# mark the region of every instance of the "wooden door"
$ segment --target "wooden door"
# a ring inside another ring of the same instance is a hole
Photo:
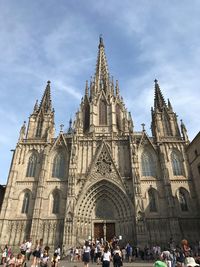
[[[95,239],[101,240],[101,238],[104,238],[104,233],[103,228],[104,224],[102,223],[94,223],[94,239],[97,240]]]
[[[106,240],[109,241],[115,236],[115,223],[106,223]]]

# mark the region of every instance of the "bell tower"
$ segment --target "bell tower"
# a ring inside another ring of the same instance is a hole
[[[27,139],[41,139],[47,141],[54,137],[54,111],[52,108],[51,98],[50,87],[50,81],[48,81],[47,84],[46,88],[43,95],[40,105],[38,105],[38,101],[36,101],[33,111],[29,118],[28,128],[27,133]]]
[[[171,104],[169,99],[167,105],[161,91],[157,80],[155,80],[155,91],[154,104],[154,108],[152,108],[152,135],[156,138],[157,142],[161,141],[164,138],[172,139],[171,138],[181,139],[181,136],[177,120],[177,116],[175,112],[174,112]]]

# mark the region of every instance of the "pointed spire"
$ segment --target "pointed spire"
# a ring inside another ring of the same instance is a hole
[[[51,100],[50,85],[51,82],[49,81],[47,81],[47,85],[42,98],[40,105],[39,110],[43,110],[46,113],[50,111],[50,112],[52,111]]]
[[[85,96],[89,97],[88,96],[88,89],[89,91],[88,86],[88,80],[86,80],[85,92]]]
[[[159,86],[158,81],[157,79],[154,80],[155,84],[155,91],[154,104],[154,108],[158,108],[160,110],[165,106],[166,108],[166,104],[163,96]]]
[[[145,132],[145,124],[143,123],[141,124],[142,128],[142,131]]]
[[[188,142],[189,140],[186,127],[184,123],[183,122],[182,118],[180,121],[181,121],[181,131],[183,138],[184,141]]]
[[[20,132],[19,141],[23,140],[25,138],[26,130],[26,122],[25,120],[20,130]]]
[[[116,80],[116,87],[115,88],[116,96],[119,96],[119,87],[118,80]]]
[[[73,133],[72,124],[72,119],[70,117],[69,123],[68,134],[72,134]]]
[[[95,80],[97,84],[99,91],[102,87],[106,92],[107,88],[105,87],[109,85],[109,74],[107,62],[105,53],[103,40],[102,36],[100,36],[99,43],[98,49],[99,48],[97,60],[95,76]]]
[[[168,98],[168,107],[170,111],[174,111],[173,110],[170,100]]]
[[[38,100],[36,100],[36,102],[34,106],[34,110],[33,111],[34,113],[38,111]]]

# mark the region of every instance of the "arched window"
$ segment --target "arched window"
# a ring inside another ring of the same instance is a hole
[[[102,99],[101,98],[99,105],[99,125],[107,125],[107,108],[106,101]]]
[[[88,101],[86,102],[85,100],[85,102],[84,109],[85,107],[84,114],[84,131],[87,131],[89,129],[90,123],[90,107]]]
[[[41,137],[43,124],[43,120],[41,119],[39,119],[36,131],[36,137]]]
[[[186,192],[185,190],[181,188],[179,191],[179,202],[181,210],[181,211],[186,212],[184,211],[188,211],[188,206],[187,201]]]
[[[148,191],[149,203],[149,211],[152,212],[156,212],[158,211],[157,206],[156,195],[156,191],[155,189],[151,189]]]
[[[32,154],[29,158],[28,164],[27,168],[26,177],[35,177],[37,164],[37,158],[36,154]]]
[[[62,153],[58,153],[54,158],[53,162],[52,177],[56,177],[61,179],[64,178],[65,166],[65,159]]]
[[[173,173],[175,176],[183,175],[183,165],[179,155],[175,152],[173,151],[171,154],[171,161],[172,165]]]
[[[156,174],[156,168],[155,163],[150,153],[146,151],[144,152],[143,152],[141,157],[142,171],[142,176],[154,176],[155,178]]]
[[[166,136],[170,136],[173,134],[171,132],[170,119],[167,115],[167,114],[164,113],[163,116],[163,121],[164,129],[164,133]]]
[[[117,104],[116,107],[116,124],[118,129],[121,130],[122,128],[122,127],[121,112],[119,104]]]
[[[58,214],[59,212],[59,206],[60,200],[60,196],[58,192],[54,192],[53,195],[53,200],[52,213],[54,214]]]
[[[24,195],[24,197],[22,207],[21,213],[26,214],[28,213],[30,198],[30,196],[28,192],[27,191]]]

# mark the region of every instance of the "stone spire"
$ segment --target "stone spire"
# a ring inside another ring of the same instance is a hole
[[[95,79],[98,89],[99,91],[101,87],[103,89],[106,91],[108,86],[109,86],[109,73],[108,68],[107,61],[105,53],[103,40],[102,36],[100,36],[99,43],[98,49],[99,47],[98,53],[97,62],[96,66]]]
[[[157,79],[154,80],[155,84],[155,90],[154,105],[155,110],[156,108],[161,111],[163,107],[167,107],[163,96],[158,83]]]
[[[88,89],[89,91],[88,84],[88,80],[86,80],[85,92],[85,96],[88,97]]]
[[[170,111],[174,111],[173,110],[170,100],[168,98],[168,108]]]
[[[182,119],[180,120],[181,122],[181,130],[182,136],[184,141],[189,142],[189,140],[186,127],[185,124],[184,124]]]
[[[47,81],[47,85],[42,98],[38,111],[44,110],[42,111],[45,113],[52,112],[51,96],[50,89],[50,81]]]

